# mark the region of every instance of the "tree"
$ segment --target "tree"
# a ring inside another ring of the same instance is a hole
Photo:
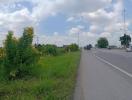
[[[18,42],[16,38],[14,37],[13,36],[13,32],[11,31],[9,31],[5,41],[5,45],[4,43],[5,47],[4,45],[5,53],[4,63],[5,69],[5,74],[8,78],[12,73],[12,72],[16,73],[17,65],[17,61],[16,63],[17,57],[16,59],[17,48],[17,44]]]
[[[101,37],[97,42],[98,47],[101,48],[107,48],[107,47],[109,44],[107,38],[103,37]]]
[[[131,37],[128,35],[124,34],[124,36],[120,37],[121,45],[123,45],[125,48],[129,46],[131,41]]]
[[[22,36],[19,40],[17,50],[17,60],[19,68],[18,69],[18,75],[19,77],[23,77],[27,74],[30,73],[30,66],[36,63],[39,59],[39,52],[34,48],[36,47],[32,46],[34,31],[32,27],[27,27],[23,29],[25,30],[24,31]]]
[[[32,59],[31,55],[34,56],[33,54],[36,53],[37,54],[37,52],[33,46],[32,45],[33,38],[34,32],[33,28],[31,27],[27,27],[24,29],[23,36],[19,39],[18,48],[18,56],[17,54],[18,58],[19,61],[18,62],[22,64],[30,65],[32,61],[32,63],[33,63],[38,60],[34,59],[33,61],[33,57]],[[35,56],[37,57],[37,55]]]
[[[13,33],[14,32],[10,31],[9,32],[6,39],[4,46],[5,52],[5,58],[4,63],[5,73],[6,71],[5,75],[10,79],[19,78],[26,76],[27,73],[30,73],[30,66],[34,64],[38,61],[39,57],[39,54],[37,50],[32,45],[33,38],[34,32],[32,27],[26,27],[24,30],[23,34],[21,38],[17,39],[14,36],[13,38]]]
[[[68,51],[72,51],[70,52],[78,51],[79,50],[79,46],[76,44],[72,44],[70,45],[65,48],[67,52]]]

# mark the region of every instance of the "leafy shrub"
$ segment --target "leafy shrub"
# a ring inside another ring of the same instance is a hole
[[[57,56],[58,54],[58,50],[56,45],[49,45],[51,44],[43,45],[39,45],[41,44],[37,45],[36,47],[39,51],[41,55],[46,56],[44,55]]]
[[[27,75],[25,74],[30,73],[29,66],[30,66],[38,61],[39,57],[38,52],[32,45],[33,37],[33,29],[32,27],[28,27],[24,29],[23,36],[19,39],[15,39],[17,38],[13,37],[13,32],[11,31],[10,30],[5,41],[4,47],[5,49],[5,54],[4,63],[5,75],[8,77],[6,78],[13,79],[20,78],[22,76]]]
[[[14,75],[12,74],[16,72],[17,63],[16,59],[17,49],[17,42],[16,38],[13,37],[13,32],[9,31],[8,36],[7,34],[7,39],[5,40],[5,44],[4,49],[5,47],[5,53],[6,55],[4,59],[4,63],[5,73],[7,76],[8,78],[10,75]]]
[[[80,50],[79,49],[78,45],[76,44],[72,44],[68,46],[64,49],[67,51],[71,51],[72,52]]]
[[[57,48],[58,54],[58,55],[66,53],[66,51],[64,47],[59,47]]]
[[[57,46],[53,45],[46,45],[45,48],[45,54],[50,55],[56,56],[57,54]]]

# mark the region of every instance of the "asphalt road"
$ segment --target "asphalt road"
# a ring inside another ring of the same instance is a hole
[[[85,51],[83,50],[80,64],[80,68],[78,74],[78,78],[75,92],[74,96],[74,100],[132,100],[132,78],[129,74],[131,75],[132,73],[132,52],[127,53],[127,52],[120,50],[99,50]],[[113,67],[116,67],[120,69],[121,71],[117,69]],[[128,76],[125,72],[128,72],[129,73]],[[122,70],[124,71],[123,73]]]

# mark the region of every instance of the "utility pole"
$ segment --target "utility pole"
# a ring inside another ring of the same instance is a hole
[[[123,12],[124,22],[124,34],[126,34],[126,15],[125,17],[126,12],[125,7]]]
[[[37,35],[37,45],[39,45],[39,37]]]
[[[38,35],[34,35],[36,39],[35,38],[36,44],[37,45],[39,45],[39,39]]]
[[[126,9],[124,7],[123,14],[123,21],[124,19],[123,24],[123,28],[124,34],[128,35],[126,34],[129,32],[127,32],[126,19]],[[129,41],[127,37],[126,39],[127,43]],[[126,47],[130,45],[129,43],[127,46],[126,44]]]
[[[78,34],[78,41],[77,39],[78,43],[78,46],[80,46],[80,42],[79,35],[79,31]]]

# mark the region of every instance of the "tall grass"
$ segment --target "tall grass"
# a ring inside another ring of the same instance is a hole
[[[37,67],[33,67],[32,71],[34,76],[32,77],[21,80],[9,81],[2,81],[1,79],[0,86],[0,100],[70,100],[72,97],[73,90],[74,88],[76,75],[78,62],[79,62],[80,53],[78,52],[72,52],[74,53],[70,53],[64,54],[60,56],[52,57],[53,56],[42,57],[37,65],[33,65]]]

